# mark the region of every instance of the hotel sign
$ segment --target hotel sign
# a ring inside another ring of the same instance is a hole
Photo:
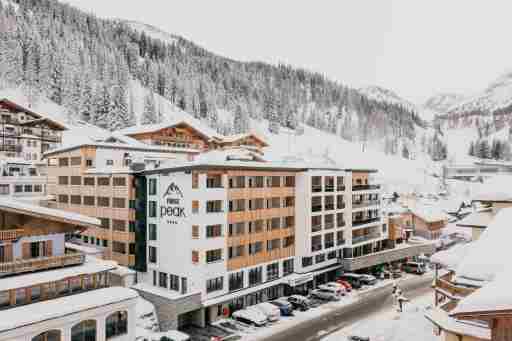
[[[171,182],[168,186],[162,197],[163,201],[160,207],[160,218],[166,218],[168,224],[178,224],[178,220],[181,218],[186,218],[184,203],[182,201],[184,197],[183,193],[180,188],[175,182]]]

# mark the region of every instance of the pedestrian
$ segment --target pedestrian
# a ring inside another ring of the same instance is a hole
[[[403,312],[404,305],[407,301],[408,303],[408,299],[400,294],[397,299],[398,301],[399,308],[399,312]]]

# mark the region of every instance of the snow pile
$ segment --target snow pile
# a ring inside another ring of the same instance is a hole
[[[137,339],[144,336],[148,336],[155,332],[159,332],[159,323],[157,315],[153,304],[143,298],[139,297],[137,300],[136,309],[137,318],[136,319],[136,329]]]
[[[508,259],[508,255],[509,242],[512,238],[512,230],[509,225],[512,220],[512,208],[504,208],[499,211],[494,219],[481,235],[479,239],[472,243],[471,251],[467,253],[462,261],[459,265],[456,272],[458,276],[465,277],[477,280],[490,281],[494,280],[497,274],[507,269],[508,265],[504,260]]]
[[[506,185],[508,184],[512,184],[512,176],[508,175],[498,175],[486,179],[484,183],[478,184],[473,192],[473,199],[483,200],[487,199],[492,200],[512,200],[512,185]]]
[[[434,254],[430,259],[432,263],[436,263],[441,265],[451,270],[456,269],[462,261],[470,249],[472,242],[467,244],[458,244],[447,250],[441,251]]]

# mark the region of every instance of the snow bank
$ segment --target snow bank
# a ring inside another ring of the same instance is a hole
[[[437,263],[451,270],[456,269],[460,263],[464,258],[470,249],[472,242],[467,244],[458,244],[447,250],[438,252],[433,255],[430,260],[434,263]]]

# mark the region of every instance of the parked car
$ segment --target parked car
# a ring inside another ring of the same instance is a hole
[[[295,309],[297,309],[301,311],[307,311],[310,307],[310,303],[307,297],[300,295],[293,295],[287,298],[288,302],[290,302],[294,308]]]
[[[370,341],[370,338],[368,337],[354,336],[350,336],[346,339],[349,341]]]
[[[347,291],[345,287],[341,284],[336,282],[329,282],[323,285],[323,286],[331,288],[339,289],[341,295],[343,296],[345,295]]]
[[[387,279],[396,279],[401,277],[402,275],[400,271],[401,270],[395,269],[391,269],[393,270],[385,270],[384,273],[384,278]]]
[[[340,279],[339,280],[338,278],[336,282],[344,286],[347,292],[351,292],[352,290],[352,285],[348,282],[344,280]]]
[[[426,272],[426,268],[425,264],[417,262],[406,262],[402,267],[403,271],[407,273],[420,274],[420,275],[425,273]]]
[[[316,289],[311,292],[311,296],[317,298],[324,300],[331,301],[335,301],[340,300],[341,295],[338,295],[336,291],[338,290],[336,289],[320,286]]]
[[[262,326],[266,325],[268,321],[266,315],[261,312],[261,311],[254,309],[244,309],[240,310],[234,311],[232,315],[233,319],[237,320],[250,325]]]
[[[367,285],[374,285],[377,283],[377,279],[375,276],[367,274],[361,274],[360,276],[360,280],[362,284]]]
[[[258,310],[262,312],[267,318],[269,322],[274,322],[279,320],[281,315],[280,310],[278,307],[268,302],[264,302],[253,306],[253,308]]]
[[[284,299],[278,299],[276,300],[268,302],[276,306],[280,309],[281,316],[292,316],[294,315],[293,311],[294,309],[292,304],[286,300]]]
[[[353,287],[351,288],[358,289],[362,287],[362,285],[360,275],[352,273],[344,273],[340,278],[340,279],[348,282]]]

